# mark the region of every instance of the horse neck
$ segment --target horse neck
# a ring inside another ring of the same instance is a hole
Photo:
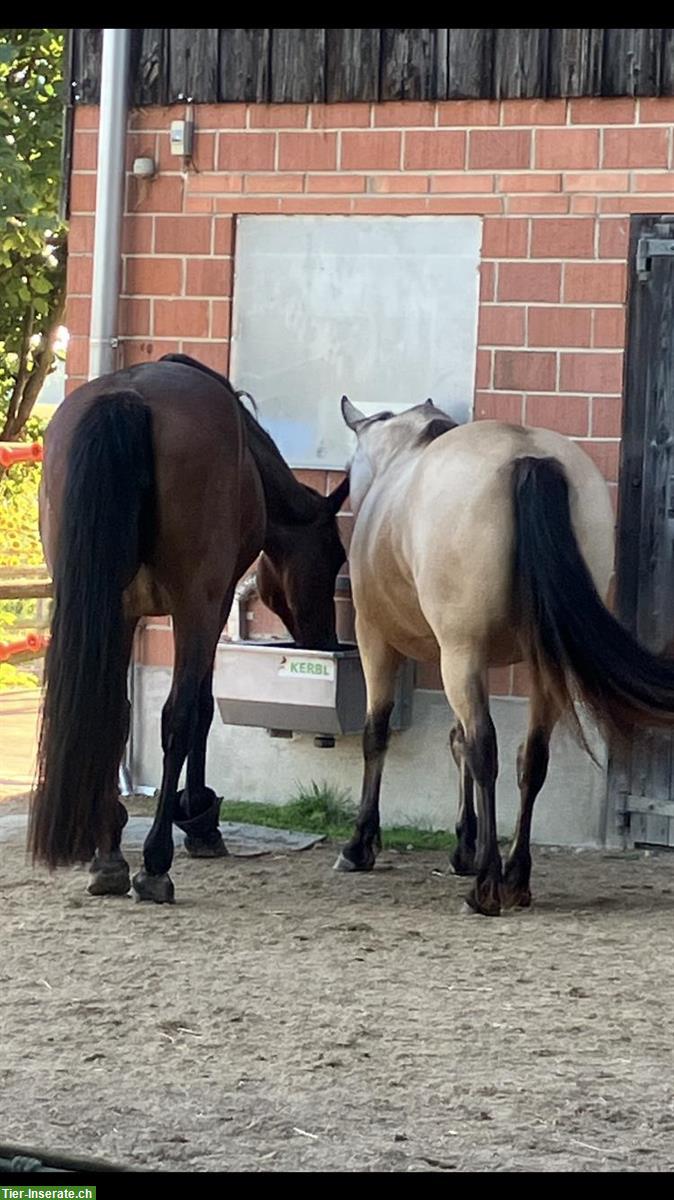
[[[249,446],[259,472],[265,495],[268,523],[286,525],[305,524],[315,519],[319,512],[321,497],[315,492],[298,481],[271,438],[244,408]]]

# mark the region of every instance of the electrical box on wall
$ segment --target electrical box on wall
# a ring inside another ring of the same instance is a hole
[[[170,126],[170,151],[172,156],[176,156],[189,159],[192,155],[193,145],[194,121],[187,119],[173,120]]]

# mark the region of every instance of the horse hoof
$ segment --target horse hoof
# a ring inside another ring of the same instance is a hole
[[[175,889],[169,875],[165,874],[157,876],[151,875],[143,868],[133,877],[133,890],[136,901],[152,901],[156,903],[174,903],[175,895]]]
[[[126,896],[131,888],[130,872],[126,863],[107,870],[103,869],[91,871],[89,883],[87,887],[88,894],[95,896],[109,895]]]
[[[509,909],[525,909],[530,907],[532,902],[531,892],[527,889],[508,889],[504,888],[502,892],[502,903],[504,908]]]
[[[357,872],[368,872],[374,869],[375,862],[374,855],[370,861],[355,862],[346,856],[344,852],[340,852],[338,858],[334,864],[333,869],[340,872],[352,873]]]
[[[499,917],[501,912],[500,901],[492,896],[488,895],[482,899],[478,899],[475,894],[471,894],[466,898],[463,908],[463,912],[468,909],[471,915],[478,915],[490,917]]]
[[[451,857],[449,861],[449,872],[458,877],[470,877],[475,876],[476,872],[474,866],[459,858],[455,858]]]
[[[222,858],[230,855],[221,834],[218,831],[216,835],[206,839],[185,836],[184,846],[186,852],[190,857],[203,859]]]

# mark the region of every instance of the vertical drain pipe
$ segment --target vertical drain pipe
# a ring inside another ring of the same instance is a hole
[[[102,55],[93,266],[92,299],[89,351],[89,379],[114,372],[118,365],[118,311],[121,275],[121,245],[125,176],[125,160],[128,99],[130,29],[104,29]],[[131,729],[119,775],[120,789],[125,796],[132,792],[131,768]],[[128,684],[132,723],[133,717],[134,668],[131,663]]]

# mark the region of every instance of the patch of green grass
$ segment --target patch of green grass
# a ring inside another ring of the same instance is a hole
[[[356,809],[349,792],[336,789],[327,783],[317,784],[313,780],[309,786],[299,785],[295,795],[286,803],[281,805],[239,801],[222,801],[221,820],[284,828],[299,832],[320,833],[335,841],[347,840],[351,836]],[[410,826],[398,826],[382,829],[383,847],[398,850],[448,850],[454,847],[456,839],[453,834],[444,830],[436,831]]]

